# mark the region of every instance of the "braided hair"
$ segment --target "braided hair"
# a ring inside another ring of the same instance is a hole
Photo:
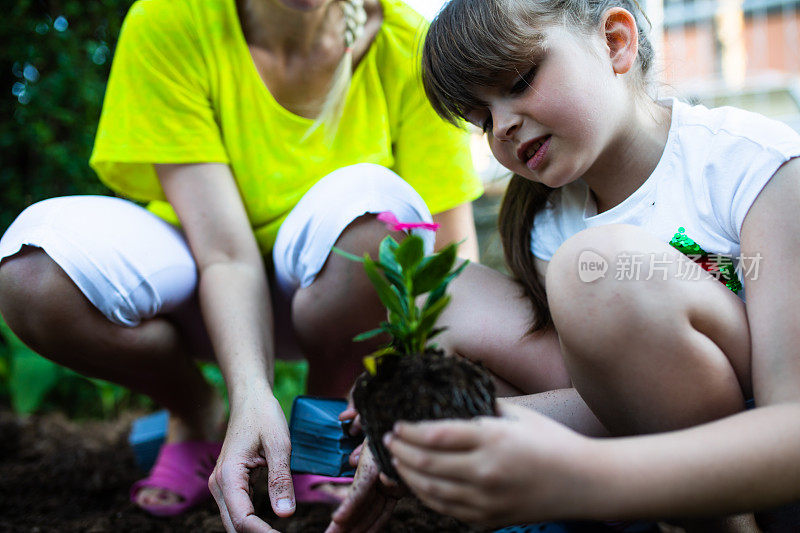
[[[345,52],[337,67],[320,113],[314,123],[304,136],[303,140],[307,139],[315,130],[324,125],[326,129],[326,134],[329,141],[334,137],[342,114],[352,76],[354,56],[354,45],[364,32],[367,19],[367,15],[364,6],[364,0],[340,0],[340,4],[343,12],[345,25],[344,36]]]

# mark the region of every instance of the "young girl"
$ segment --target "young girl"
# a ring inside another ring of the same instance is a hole
[[[596,519],[720,515],[771,507],[800,499],[800,316],[796,296],[800,291],[796,260],[800,252],[800,136],[783,124],[734,108],[708,109],[674,100],[654,100],[646,93],[653,52],[637,16],[638,7],[628,0],[451,0],[433,23],[425,43],[423,73],[427,94],[440,115],[454,122],[464,119],[484,129],[495,157],[515,174],[503,203],[500,226],[508,262],[535,306],[534,329],[554,327],[561,343],[563,362],[580,397],[614,439],[587,438],[536,413],[503,405],[508,418],[467,422],[400,424],[386,438],[404,482],[430,507],[468,521],[496,525],[551,519]],[[757,407],[745,411],[745,401],[752,397]]]

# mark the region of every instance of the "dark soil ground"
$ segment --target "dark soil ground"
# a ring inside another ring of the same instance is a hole
[[[136,508],[128,499],[128,490],[132,483],[144,475],[136,467],[126,438],[135,413],[127,413],[117,420],[76,422],[68,420],[61,414],[36,415],[22,421],[8,410],[0,407],[0,532],[80,532],[85,533],[122,532],[223,532],[216,505],[210,499],[206,504],[184,516],[166,519],[153,517]],[[410,501],[404,501],[398,506],[385,532],[416,532],[481,531],[434,513]],[[267,519],[271,525],[284,532],[308,533],[325,531],[333,507],[325,505],[300,505],[292,519]]]
[[[125,533],[133,532],[224,532],[217,509],[212,500],[183,516],[165,519],[152,517],[130,503],[127,492],[132,483],[144,475],[136,467],[127,440],[131,422],[139,413],[126,413],[117,420],[75,422],[60,414],[49,414],[21,419],[0,404],[0,533],[37,532]],[[383,530],[390,533],[477,532],[485,531],[437,514],[407,498],[399,504],[390,522]],[[288,519],[267,518],[271,525],[285,533],[311,533],[325,531],[333,507],[316,504],[299,506],[295,515]],[[800,531],[800,506],[790,506],[771,516],[758,516],[763,531],[780,533]],[[614,531],[599,524],[574,524],[573,531]],[[654,531],[678,533],[683,530],[660,524]]]

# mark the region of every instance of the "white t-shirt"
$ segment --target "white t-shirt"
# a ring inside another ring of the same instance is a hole
[[[740,232],[746,214],[763,187],[784,162],[800,155],[800,135],[785,124],[754,113],[731,107],[709,109],[703,106],[692,106],[673,99],[662,103],[672,106],[672,117],[666,145],[660,161],[651,175],[637,190],[621,203],[608,211],[598,214],[594,198],[585,182],[578,180],[551,193],[546,206],[536,217],[532,233],[531,250],[536,257],[548,261],[563,242],[583,229],[608,224],[631,224],[641,227],[666,243],[681,229],[707,253],[731,256],[735,263],[740,254]]]

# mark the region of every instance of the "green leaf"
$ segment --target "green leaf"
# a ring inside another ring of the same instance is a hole
[[[423,311],[437,302],[445,293],[447,287],[452,280],[459,275],[470,262],[466,260],[453,271],[434,289],[430,293],[423,307]]]
[[[396,340],[404,339],[408,336],[409,330],[407,325],[396,323],[382,322],[381,326],[386,328],[386,329],[395,341]]]
[[[420,262],[418,266],[418,268],[422,268],[426,265],[433,259],[435,258],[437,254],[431,254],[433,255],[428,255],[423,258]]]
[[[389,323],[391,323],[396,324],[401,322],[404,321],[404,317],[390,310],[389,313]]]
[[[109,417],[113,415],[119,400],[125,392],[125,389],[109,382],[97,379],[89,378],[89,380],[94,386],[98,394],[103,414],[105,417]]]
[[[407,293],[405,283],[402,277],[402,275],[397,273],[390,270],[384,269],[383,271],[384,275],[390,282],[393,286],[397,288],[402,300],[406,300],[405,299]]]
[[[382,328],[377,328],[360,334],[354,337],[352,341],[359,342],[364,341],[386,332],[386,329]]]
[[[334,246],[331,251],[337,254],[350,260],[362,263],[364,262],[364,258],[355,255],[340,249]]]
[[[438,335],[447,329],[446,327],[441,327],[439,328],[433,328],[430,332],[427,337],[427,341]]]
[[[379,256],[380,262],[378,265],[382,270],[384,275],[398,290],[402,300],[406,295],[406,289],[402,269],[395,257],[395,251],[399,246],[397,242],[390,236],[386,236],[382,241],[379,248]]]
[[[380,300],[386,308],[400,315],[406,315],[408,312],[404,312],[402,300],[399,295],[396,288],[393,288],[383,276],[378,272],[378,268],[375,262],[370,258],[368,254],[364,255],[364,268],[367,275],[370,280],[375,287]]]
[[[379,259],[384,268],[387,272],[391,272],[401,277],[402,275],[401,267],[395,258],[395,251],[398,249],[399,245],[391,236],[386,236],[381,242],[379,248]]]
[[[4,384],[7,381],[10,374],[10,367],[9,362],[4,353],[0,358],[0,384]]]
[[[413,277],[413,295],[416,296],[423,294],[433,289],[442,283],[447,277],[456,259],[456,246],[451,244],[435,255],[425,265],[418,268]]]
[[[198,361],[197,364],[206,381],[227,401],[228,400],[226,384],[221,370],[216,363],[207,361]]]
[[[448,294],[440,299],[428,309],[424,312],[418,328],[421,332],[426,332],[432,331],[436,321],[451,299],[451,298]],[[429,332],[425,337],[430,338]]]
[[[409,235],[400,244],[394,253],[396,259],[406,276],[410,274],[422,260],[424,256],[424,242],[422,238],[416,235]]]

